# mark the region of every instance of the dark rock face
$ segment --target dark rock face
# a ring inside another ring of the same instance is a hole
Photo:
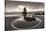
[[[27,14],[26,8],[24,8],[22,13],[24,18],[25,18],[25,17]]]
[[[28,21],[36,21],[36,19],[32,17],[25,17],[25,20]]]
[[[27,14],[27,12],[26,8],[24,8],[22,14],[25,14],[23,15]]]

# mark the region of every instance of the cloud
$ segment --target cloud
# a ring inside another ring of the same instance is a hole
[[[16,2],[18,1],[14,2],[8,1],[10,2],[6,2],[6,12],[22,12],[24,7],[26,7],[27,11],[27,12],[38,11],[43,11],[44,9],[44,4],[42,3],[36,3],[30,2],[32,3],[28,2]]]

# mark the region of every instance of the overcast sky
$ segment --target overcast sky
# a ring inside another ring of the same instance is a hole
[[[6,3],[6,12],[22,12],[24,7],[26,7],[27,11],[27,12],[38,11],[43,11],[44,9],[44,4],[43,3],[39,3],[31,2],[23,2],[13,1],[9,1],[7,2]]]

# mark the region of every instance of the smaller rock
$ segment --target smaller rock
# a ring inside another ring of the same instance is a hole
[[[36,21],[36,19],[32,17],[25,17],[25,20],[28,21]]]

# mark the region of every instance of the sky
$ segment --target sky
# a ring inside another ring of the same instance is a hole
[[[44,2],[44,0],[5,0],[8,1],[24,1],[35,2]]]
[[[22,12],[24,7],[26,8],[27,12],[39,11],[44,11],[44,3],[32,2],[27,2],[15,1],[7,1],[6,4],[6,12]]]

